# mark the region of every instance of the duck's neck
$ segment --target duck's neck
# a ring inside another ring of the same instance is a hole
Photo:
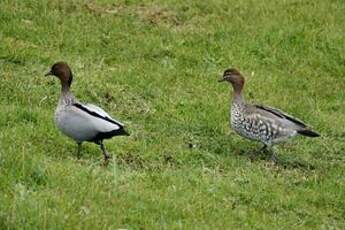
[[[65,105],[69,105],[74,103],[75,101],[74,95],[73,94],[70,90],[70,85],[67,83],[63,83],[62,81],[61,86],[61,92],[59,104]]]
[[[232,96],[233,98],[232,103],[238,104],[240,106],[244,106],[245,104],[245,100],[242,94],[242,91],[243,87],[241,86],[233,86],[234,92],[233,91],[233,96]]]
[[[64,94],[70,92],[70,85],[69,87],[68,83],[61,82],[61,93]]]

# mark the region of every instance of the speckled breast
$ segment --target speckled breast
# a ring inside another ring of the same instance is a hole
[[[245,114],[242,110],[237,104],[233,104],[232,106],[231,113],[231,127],[240,135],[246,138],[262,142],[266,144],[269,144],[272,138],[272,134],[271,136],[269,130],[269,125],[256,118],[255,116],[245,116]]]

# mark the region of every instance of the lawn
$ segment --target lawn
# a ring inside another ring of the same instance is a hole
[[[345,2],[341,0],[228,0],[203,1],[161,0],[146,1],[127,0],[117,1],[103,0],[93,1],[71,0],[0,0],[0,229],[345,229]],[[262,145],[241,138],[229,128],[229,109],[231,87],[217,82],[223,71],[230,67],[236,67],[243,72],[247,80],[245,94],[247,101],[267,104],[281,109],[305,121],[323,136],[315,139],[299,137],[275,148],[280,161],[275,165],[265,155],[252,160],[251,153]],[[99,105],[127,126],[131,136],[114,138],[105,142],[113,157],[107,168],[102,165],[102,155],[97,145],[84,143],[81,160],[76,157],[76,144],[58,131],[53,122],[54,111],[60,94],[60,84],[56,78],[43,77],[54,62],[62,60],[68,62],[74,74],[73,92],[81,100]]]

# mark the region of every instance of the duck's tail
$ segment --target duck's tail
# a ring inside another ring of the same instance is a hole
[[[298,134],[309,137],[319,137],[320,135],[320,134],[316,132],[309,129],[302,129],[297,131],[298,133]]]

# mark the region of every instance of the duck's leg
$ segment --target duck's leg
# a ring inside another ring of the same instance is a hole
[[[270,160],[275,164],[279,163],[278,162],[278,158],[275,153],[274,148],[275,147],[271,144],[265,144],[264,142],[264,146],[257,152],[260,153],[270,153]]]
[[[77,144],[77,158],[80,159],[81,155],[81,148],[82,144],[83,143],[79,142]]]
[[[255,160],[259,157],[260,157],[262,153],[266,152],[268,149],[268,147],[265,143],[260,149],[256,150],[253,151],[250,155],[250,159]]]
[[[103,141],[101,141],[99,142],[100,146],[100,147],[104,156],[104,161],[107,162],[108,162],[108,161],[110,158],[109,154],[107,152],[103,143]]]
[[[271,154],[270,159],[274,164],[277,164],[279,159],[278,158],[275,153],[273,147],[273,145],[270,149]]]
[[[267,151],[268,147],[265,143],[263,146],[264,147],[259,148],[261,149],[255,150],[251,153],[256,156],[260,155],[262,153]]]
[[[263,147],[262,147],[256,152],[259,153],[266,152],[268,148],[269,147],[265,144],[264,143]]]

